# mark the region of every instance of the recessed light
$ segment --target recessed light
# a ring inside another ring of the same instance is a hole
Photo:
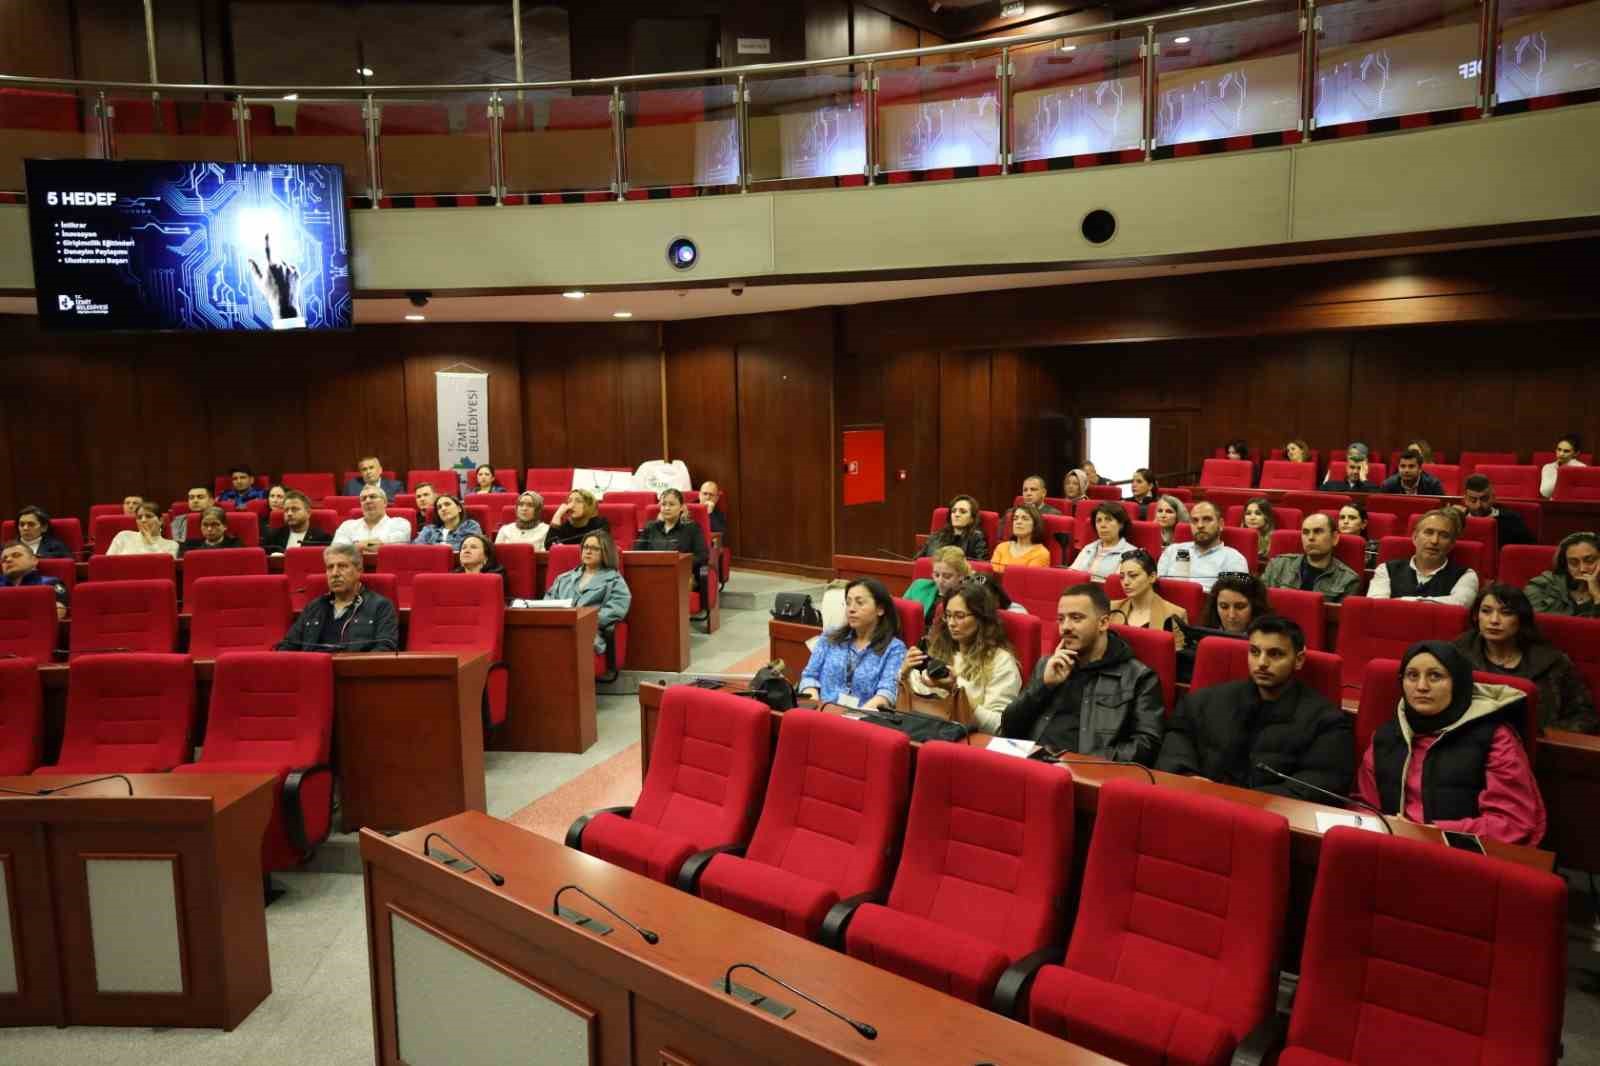
[[[633,317],[632,311],[622,310],[612,312],[612,317],[618,319],[629,319]]]
[[[1178,45],[1184,45],[1190,43],[1191,39],[1189,36],[1181,36],[1174,38],[1174,43]]]
[[[580,300],[586,297],[586,293],[580,290],[565,291],[561,295],[565,298],[571,300]]]
[[[374,76],[374,72],[372,68],[368,67],[356,67],[356,72],[360,77],[369,78]]]
[[[1059,50],[1063,52],[1072,52],[1077,50],[1077,45],[1073,44],[1063,44]]]
[[[299,99],[299,93],[288,93],[283,96],[284,101],[295,101]]]
[[[406,321],[417,322],[421,322],[426,320],[426,316],[421,314],[408,314],[404,316]]]

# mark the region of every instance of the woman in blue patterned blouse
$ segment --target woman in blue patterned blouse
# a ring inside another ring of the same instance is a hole
[[[481,527],[477,521],[467,516],[458,498],[449,494],[440,494],[435,498],[433,519],[420,530],[413,542],[417,544],[447,544],[452,550],[459,551],[463,540],[469,535],[483,535]]]
[[[898,615],[891,596],[882,583],[874,579],[855,579],[846,588],[846,624],[820,637],[797,686],[801,696],[868,709],[893,708],[897,698],[900,671],[907,649],[900,637]]]

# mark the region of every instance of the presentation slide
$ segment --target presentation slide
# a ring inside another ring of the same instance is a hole
[[[330,164],[29,160],[25,161],[33,263],[39,317],[45,328],[64,331],[346,329],[352,326],[353,289],[342,166]]]

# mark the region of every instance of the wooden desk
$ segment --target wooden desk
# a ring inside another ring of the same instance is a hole
[[[1545,845],[1556,853],[1562,866],[1600,873],[1600,827],[1595,814],[1600,811],[1600,736],[1549,729],[1541,737],[1536,751],[1535,770],[1541,793],[1546,803],[1549,829]]]
[[[573,1040],[561,1061],[609,1066],[747,1066],[757,1063],[847,1064],[1005,1063],[1009,1066],[1112,1066],[1108,1060],[1044,1033],[479,813],[466,813],[391,839],[362,833],[376,1059],[383,1066],[402,1063],[403,1036],[432,1045],[433,996],[438,996],[460,1023],[443,1041],[525,1039],[529,1031]],[[735,961],[749,961],[879,1031],[871,1042],[840,1021],[747,970],[733,979],[796,1009],[783,1021],[711,987]],[[661,938],[652,946],[574,891],[563,895],[562,906],[606,921],[614,930],[602,937],[550,915],[554,891],[574,882]],[[498,889],[479,870],[461,874],[419,854],[426,830],[438,830],[506,879]],[[426,1049],[406,1053],[404,1061],[435,1061]]]
[[[781,659],[785,665],[785,675],[791,684],[797,684],[811,654],[806,642],[821,635],[820,627],[770,618],[768,625],[769,631],[769,654],[771,659]]]
[[[893,596],[902,595],[911,582],[914,566],[913,561],[836,554],[833,558],[833,567],[836,578],[870,577],[881,581]]]
[[[622,552],[623,571],[632,595],[632,601],[628,619],[628,642],[624,669],[681,672],[687,669],[690,655],[689,604],[692,557],[684,552]]]
[[[573,608],[513,608],[505,611],[504,656],[508,673],[508,706],[506,722],[489,737],[492,750],[581,753],[596,742],[597,732],[593,661],[599,609],[592,607]]]
[[[11,906],[0,910],[0,934],[11,943],[16,974],[0,974],[0,988],[15,980],[19,995],[0,994],[0,1026],[76,1024],[234,1028],[271,992],[262,888],[261,841],[271,816],[276,784],[272,775],[150,775],[130,775],[134,796],[116,779],[50,797],[0,797],[0,868]],[[0,777],[0,787],[28,790],[86,780],[96,774]]]

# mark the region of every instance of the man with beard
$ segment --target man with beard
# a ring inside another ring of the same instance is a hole
[[[1191,506],[1189,515],[1194,541],[1170,544],[1163,552],[1158,563],[1158,576],[1196,581],[1209,593],[1218,576],[1224,573],[1248,573],[1250,568],[1244,556],[1221,541],[1222,527],[1220,514],[1215,504],[1208,500],[1201,500]]]

